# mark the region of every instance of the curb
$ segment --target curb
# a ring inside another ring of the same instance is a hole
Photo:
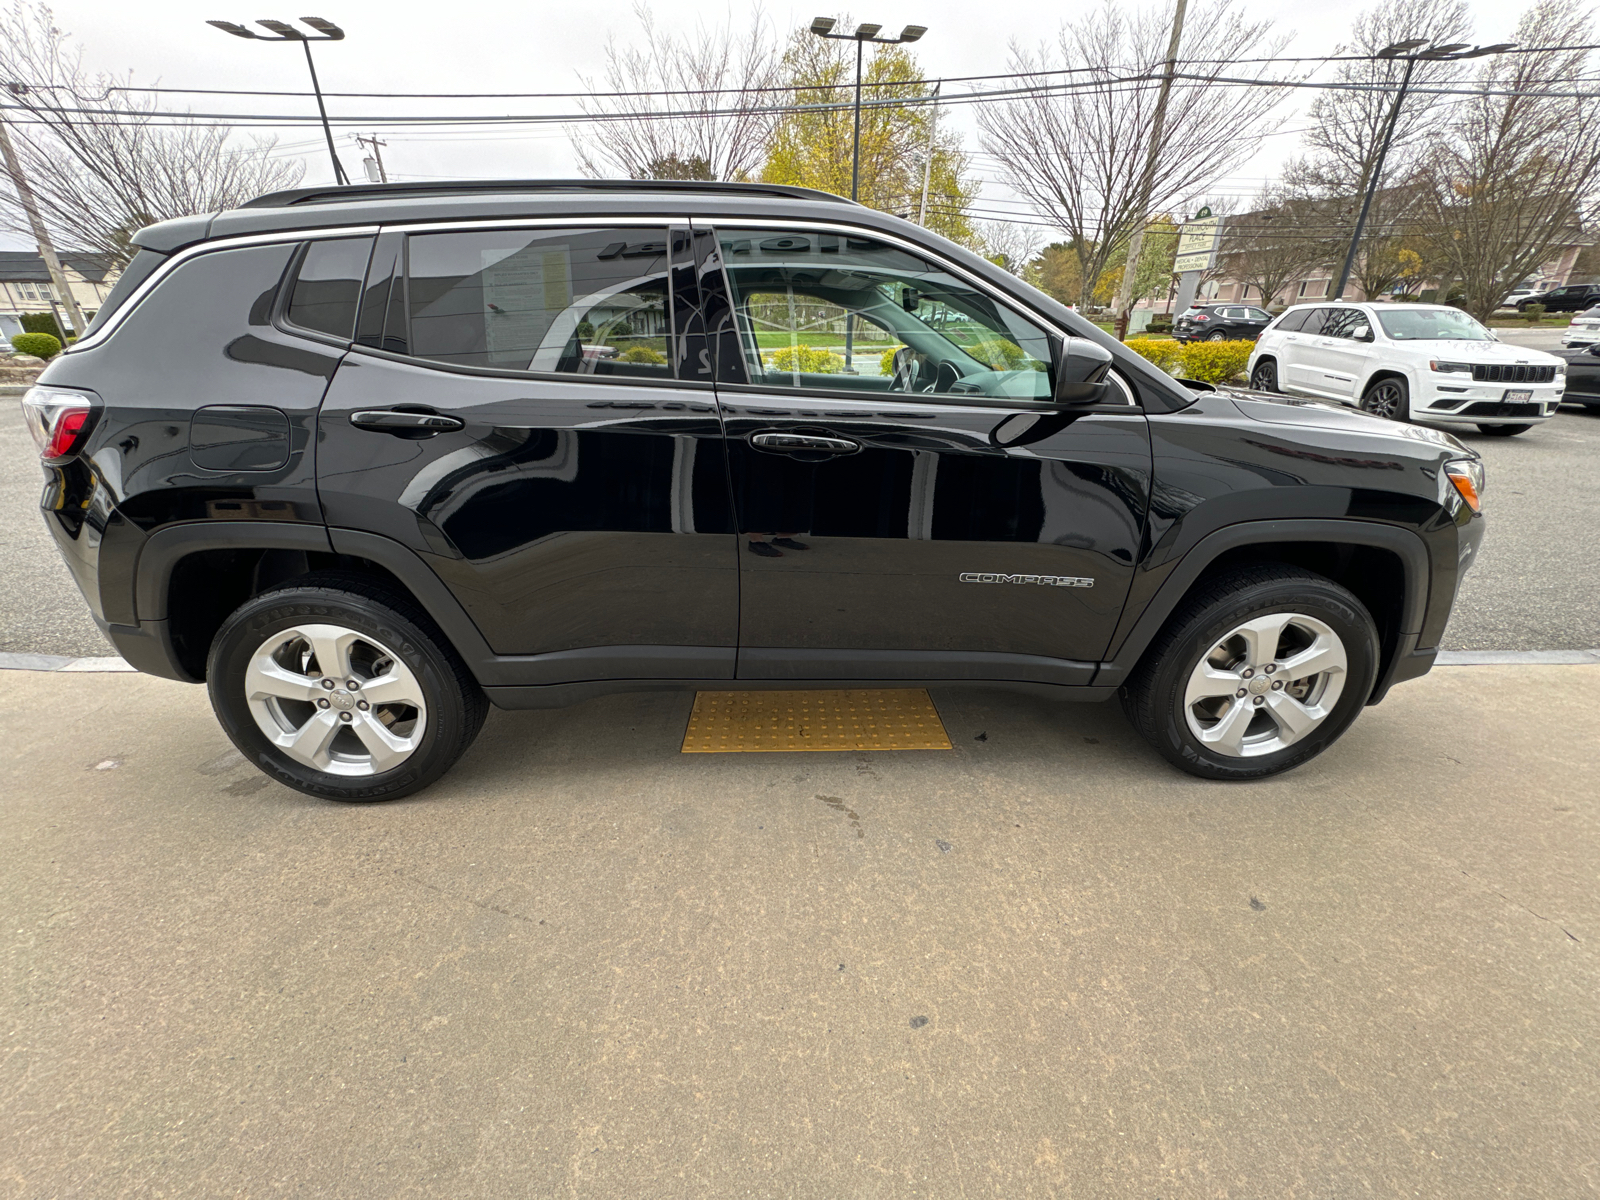
[[[1440,651],[1435,662],[1435,666],[1552,665],[1600,665],[1600,648],[1585,650],[1551,650],[1517,651],[1493,650]],[[0,670],[27,670],[45,672],[131,673],[136,669],[119,657],[73,657],[24,653],[0,652]]]

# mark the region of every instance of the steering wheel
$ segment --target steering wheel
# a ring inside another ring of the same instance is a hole
[[[903,347],[893,354],[891,380],[888,390],[892,392],[911,392],[915,390],[916,363],[909,348]]]
[[[949,361],[940,362],[931,390],[936,393],[947,393],[961,377],[959,372]]]

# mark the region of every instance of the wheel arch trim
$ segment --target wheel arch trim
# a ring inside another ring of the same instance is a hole
[[[1345,519],[1297,519],[1241,522],[1218,529],[1198,541],[1172,568],[1132,628],[1101,666],[1094,679],[1096,685],[1123,684],[1141,657],[1197,580],[1226,552],[1248,545],[1287,542],[1314,542],[1368,546],[1391,551],[1400,559],[1406,580],[1400,638],[1414,637],[1422,630],[1430,591],[1431,569],[1427,547],[1419,535],[1403,527]],[[1380,678],[1388,673],[1380,668]]]

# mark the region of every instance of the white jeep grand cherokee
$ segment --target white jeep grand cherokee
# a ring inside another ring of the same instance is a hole
[[[1298,305],[1285,311],[1260,335],[1249,361],[1250,386],[1258,390],[1336,399],[1389,419],[1477,425],[1483,433],[1509,436],[1523,432],[1557,412],[1565,386],[1565,362],[1554,355],[1504,344],[1470,315],[1453,307],[1407,303],[1338,303]]]

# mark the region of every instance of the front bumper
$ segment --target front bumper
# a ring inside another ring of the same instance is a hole
[[[1447,424],[1533,424],[1548,420],[1558,409],[1563,397],[1565,383],[1524,385],[1497,383],[1479,383],[1457,376],[1461,383],[1447,377],[1422,381],[1411,404],[1412,419]],[[1527,400],[1508,400],[1509,393],[1528,393]]]

